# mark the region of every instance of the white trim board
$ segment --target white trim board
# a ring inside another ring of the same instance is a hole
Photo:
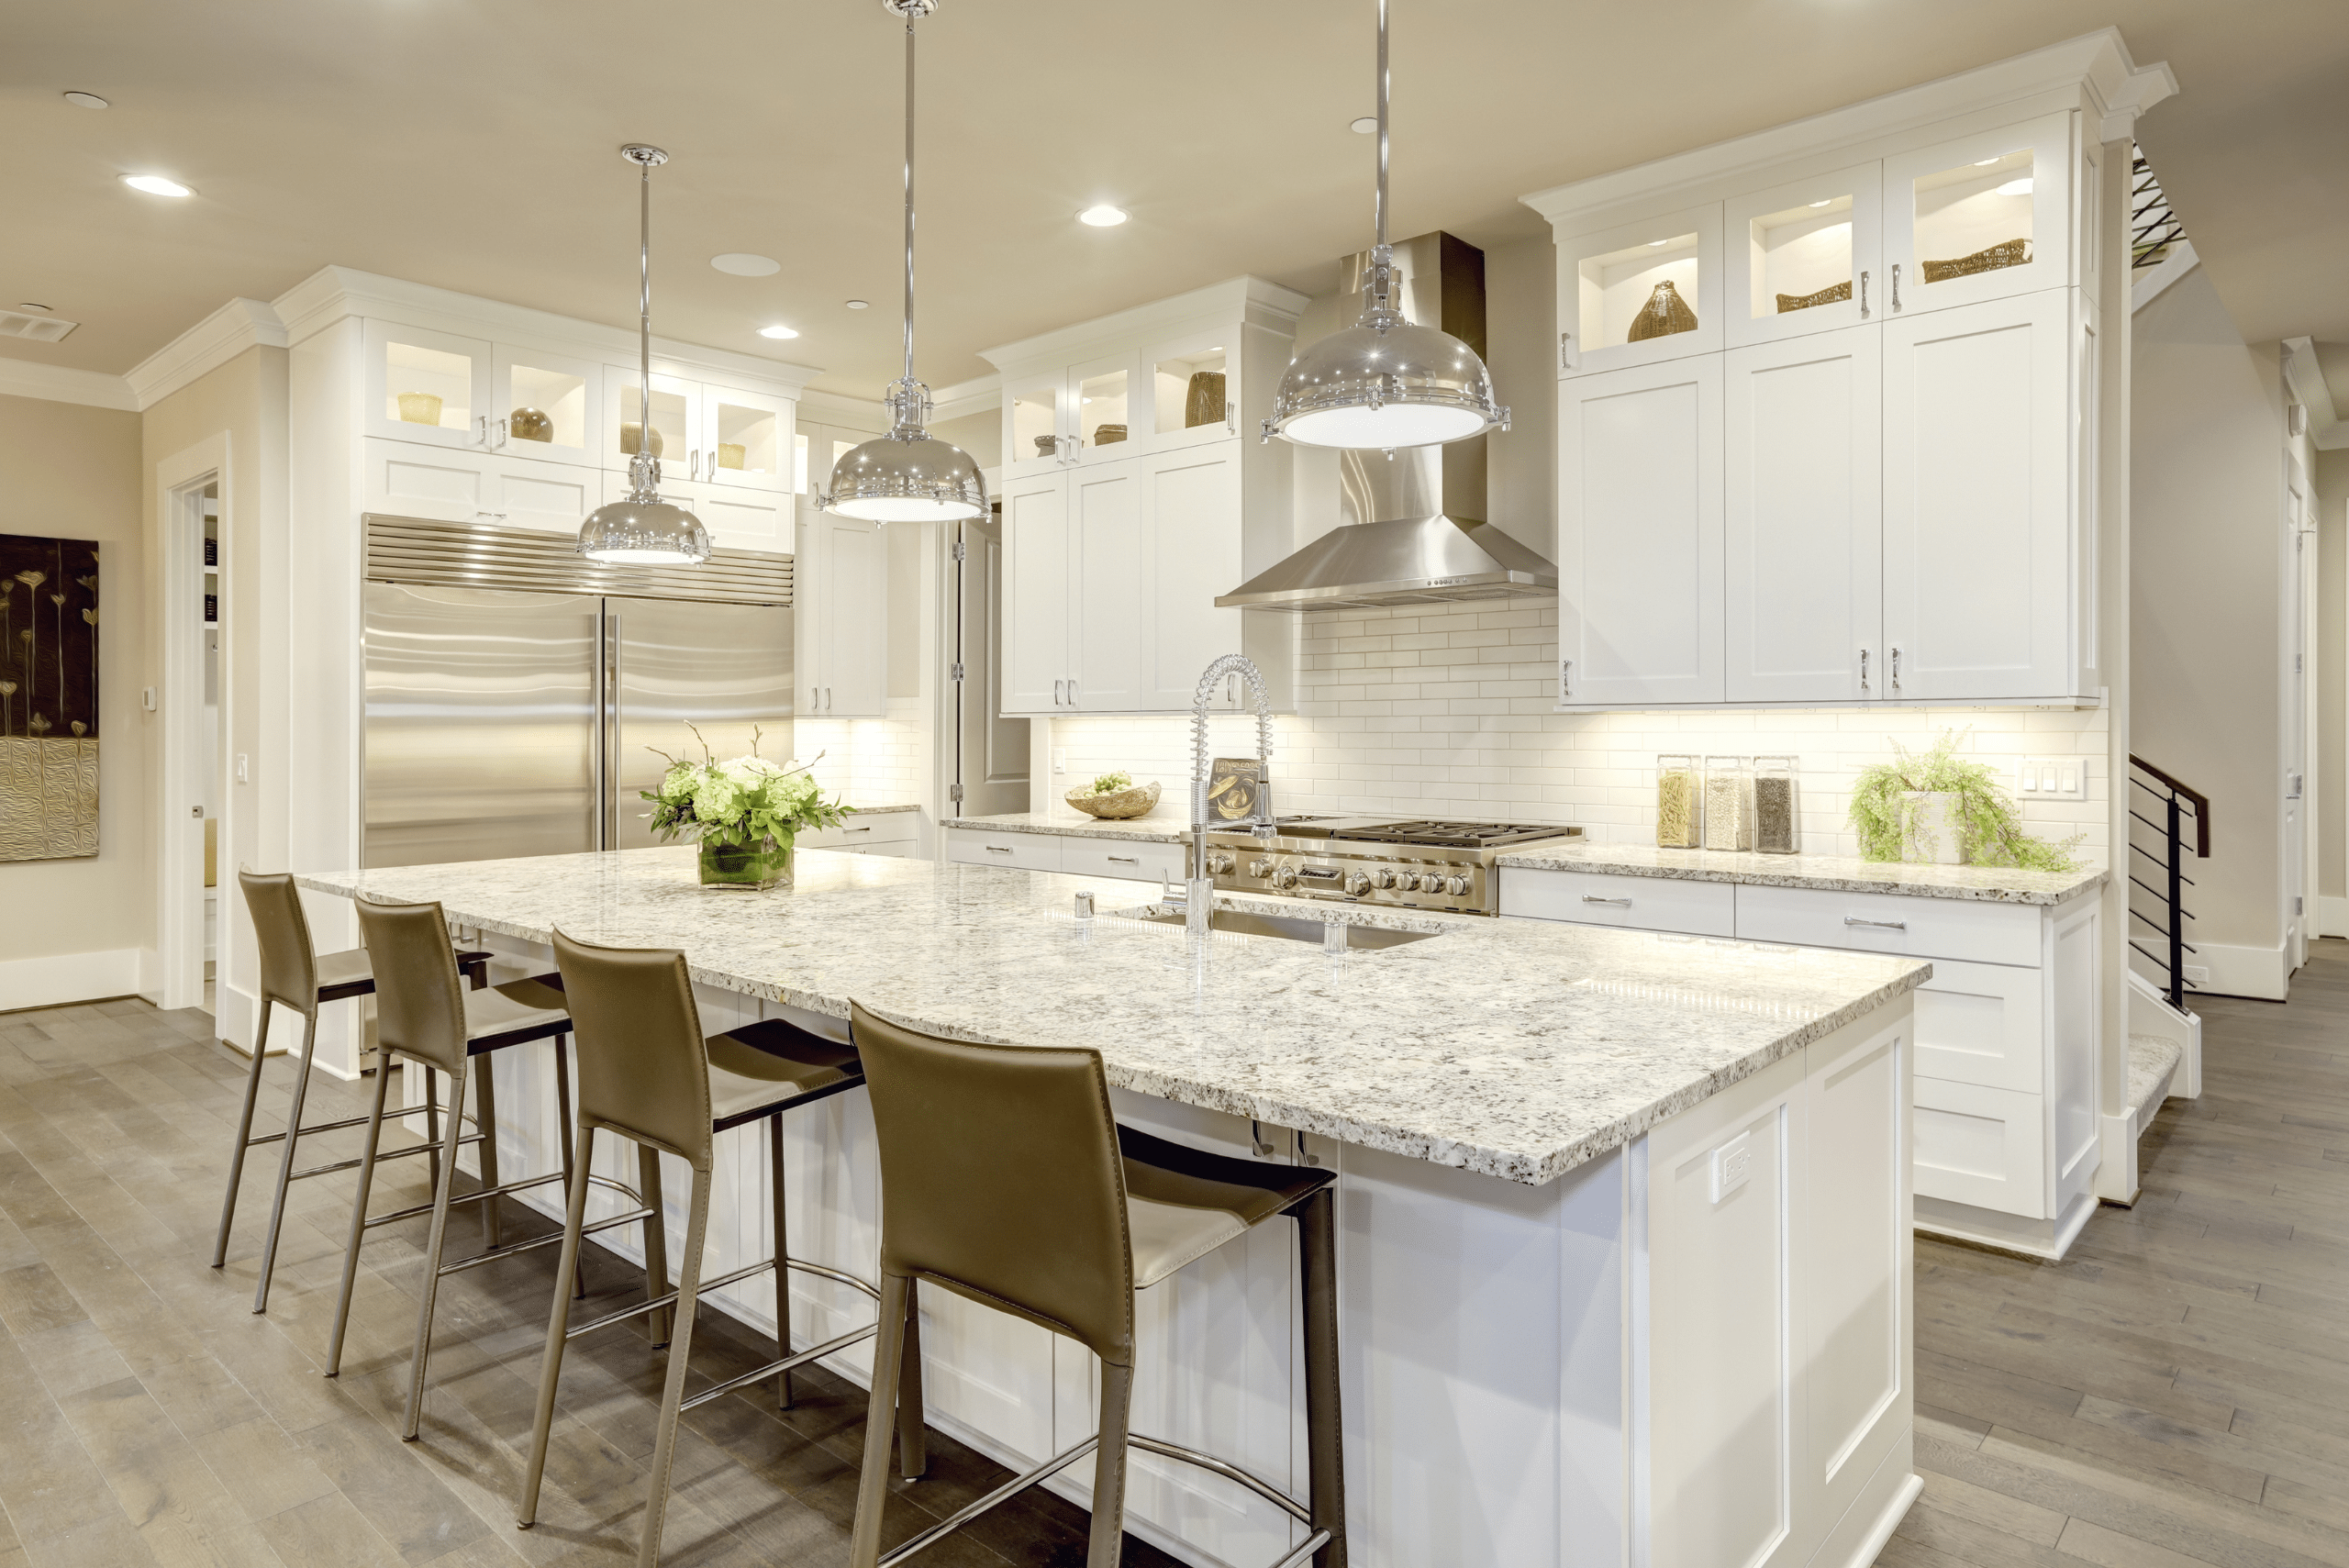
[[[2194,982],[2188,998],[2196,995],[2221,995],[2274,1001],[2287,1000],[2290,973],[2283,942],[2266,948],[2194,941],[2195,952],[2187,955],[2184,966],[2190,975],[2197,967],[2207,971],[2209,978]]]
[[[146,949],[122,949],[0,961],[0,1012],[60,1006],[137,995],[142,991],[149,962]]]
[[[2335,938],[2349,937],[2349,896],[2321,895],[2317,901],[2317,924],[2316,936]]]
[[[124,377],[49,364],[0,355],[0,395],[5,395],[135,412],[140,407]]]
[[[254,346],[286,347],[287,332],[274,307],[264,302],[240,297],[228,301],[127,373],[122,378],[132,392],[142,412]]]

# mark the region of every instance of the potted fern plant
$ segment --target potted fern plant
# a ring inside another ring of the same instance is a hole
[[[1862,857],[1869,861],[1954,863],[2061,872],[2076,869],[2071,851],[2082,841],[2079,834],[2059,843],[2038,838],[2024,829],[2018,807],[1998,784],[1991,766],[1956,754],[1966,730],[1947,730],[1926,751],[1915,753],[1893,740],[1894,759],[1865,767],[1855,781],[1848,817],[1861,840]]]

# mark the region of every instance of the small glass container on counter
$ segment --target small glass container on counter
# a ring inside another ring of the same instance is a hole
[[[1798,852],[1798,760],[1792,756],[1755,756],[1753,760],[1753,850],[1763,853],[1791,854]]]
[[[1740,756],[1707,756],[1704,760],[1703,788],[1703,845],[1707,850],[1750,851],[1753,846],[1753,778],[1746,758]]]
[[[1657,759],[1657,846],[1663,848],[1700,848],[1703,819],[1703,772],[1698,756],[1688,754],[1660,754]]]

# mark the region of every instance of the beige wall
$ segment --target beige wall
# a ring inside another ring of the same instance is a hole
[[[928,428],[932,437],[962,448],[981,469],[996,468],[1001,462],[1002,415],[996,408],[978,413],[934,422]]]
[[[2212,861],[2195,868],[2198,947],[2276,951],[2281,942],[2280,803],[2283,412],[2279,359],[2274,345],[2245,346],[2206,275],[2196,270],[2134,313],[2132,387],[2132,751],[2212,797]],[[2219,972],[2239,955],[2213,954],[2213,988],[2231,988]]]
[[[150,552],[160,561],[158,465],[217,437],[226,436],[228,462],[220,500],[223,550],[221,645],[226,733],[222,763],[231,776],[219,788],[224,806],[218,856],[222,1029],[225,1039],[246,1040],[247,1021],[229,1004],[231,993],[251,995],[258,969],[250,929],[233,889],[239,864],[275,871],[286,867],[288,812],[279,768],[288,723],[287,673],[279,628],[284,624],[286,403],[286,350],[257,346],[147,408],[142,419],[141,507]],[[159,820],[163,783],[160,739],[146,807],[150,824]],[[161,686],[164,681],[161,649],[149,649],[141,683]],[[148,623],[161,624],[161,584],[150,582]],[[240,753],[250,759],[249,783],[233,782],[234,759]],[[150,906],[157,895],[152,877],[144,892]]]
[[[136,960],[106,967],[31,963],[65,955],[145,951],[154,945],[146,785],[150,720],[141,708],[139,688],[145,683],[148,560],[139,508],[139,417],[128,412],[0,395],[0,494],[7,498],[0,530],[34,536],[91,539],[101,542],[103,618],[100,639],[100,851],[95,859],[0,863],[0,1009],[133,991],[140,984]],[[76,970],[106,976],[94,991],[71,982]],[[42,987],[60,984],[83,995],[53,995]]]
[[[2319,605],[2317,684],[2319,723],[2314,740],[2320,840],[2319,896],[2349,901],[2349,450],[2319,452],[2314,474],[2318,517]],[[2323,909],[2322,934],[2349,934],[2349,909]]]

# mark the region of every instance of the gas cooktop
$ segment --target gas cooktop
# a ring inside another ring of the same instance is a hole
[[[1497,914],[1497,857],[1501,851],[1541,841],[1580,838],[1581,828],[1553,825],[1359,816],[1306,814],[1276,817],[1270,832],[1241,826],[1208,832],[1208,872],[1221,888],[1324,898],[1366,905]]]

